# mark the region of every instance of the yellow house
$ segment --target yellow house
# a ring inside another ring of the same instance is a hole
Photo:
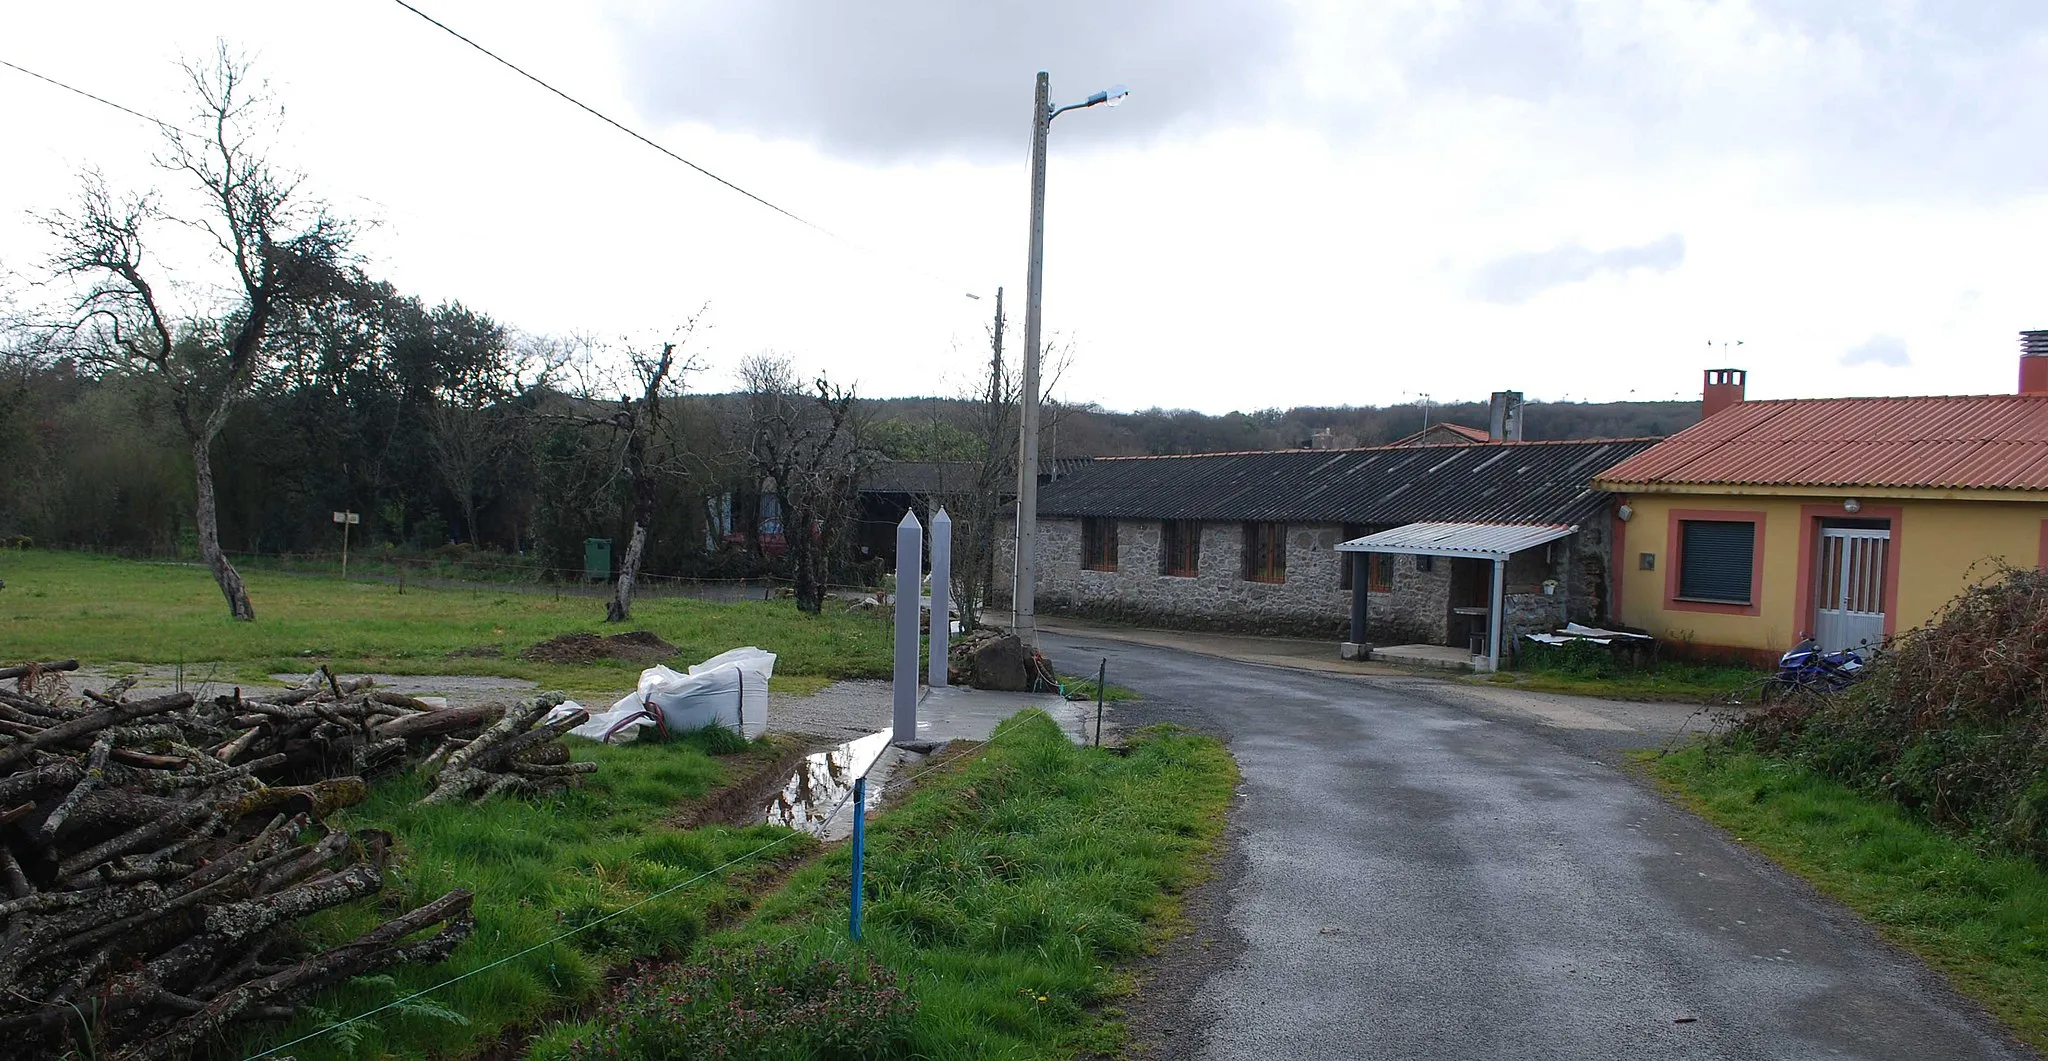
[[[2048,331],[2023,336],[2022,393],[2009,395],[1744,401],[1745,374],[1732,368],[1708,371],[1702,422],[1595,476],[1595,486],[1615,494],[1611,594],[1619,621],[1704,652],[1771,659],[1807,635],[1829,650],[1875,643],[1934,618],[1960,591],[2006,566],[2048,565]]]

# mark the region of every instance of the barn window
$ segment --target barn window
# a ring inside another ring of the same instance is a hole
[[[1287,524],[1280,522],[1246,522],[1244,526],[1244,579],[1251,581],[1281,583],[1285,581]]]
[[[1196,577],[1199,571],[1200,522],[1193,520],[1168,520],[1161,523],[1160,571],[1162,575],[1181,577]]]
[[[1085,569],[1114,572],[1117,568],[1118,539],[1116,520],[1107,518],[1085,517],[1082,521],[1082,565]]]

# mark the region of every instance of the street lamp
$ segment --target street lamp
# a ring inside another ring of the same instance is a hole
[[[1081,102],[1056,106],[1050,101],[1048,72],[1037,73],[1033,117],[1030,229],[1027,275],[1024,366],[1021,401],[1017,523],[1013,578],[1013,632],[1027,648],[1035,648],[1035,548],[1037,504],[1040,332],[1047,137],[1052,120],[1063,112],[1104,104],[1117,107],[1129,94],[1123,84],[1092,94]]]

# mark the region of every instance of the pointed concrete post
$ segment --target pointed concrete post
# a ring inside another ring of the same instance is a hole
[[[950,625],[950,541],[952,521],[942,506],[933,516],[931,527],[931,613],[929,643],[929,685],[935,689],[948,686]]]
[[[896,592],[893,684],[893,742],[898,744],[916,740],[918,695],[923,529],[913,512],[907,512],[897,528],[896,549]]]

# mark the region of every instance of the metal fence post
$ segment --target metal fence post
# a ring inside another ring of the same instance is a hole
[[[950,536],[952,520],[942,506],[932,517],[930,542],[931,564],[931,601],[929,647],[929,685],[934,688],[945,688],[949,683],[950,597]]]
[[[1101,729],[1104,702],[1106,695],[1106,657],[1101,660],[1098,673],[1098,699],[1095,726],[1094,743],[1095,747],[1100,747]]]
[[[916,740],[919,663],[923,529],[913,512],[906,512],[897,529],[895,636],[893,678],[893,742],[900,744]]]
[[[861,940],[861,915],[864,869],[865,800],[866,776],[856,778],[853,797],[854,819],[852,839],[851,872],[850,932],[853,940]]]

